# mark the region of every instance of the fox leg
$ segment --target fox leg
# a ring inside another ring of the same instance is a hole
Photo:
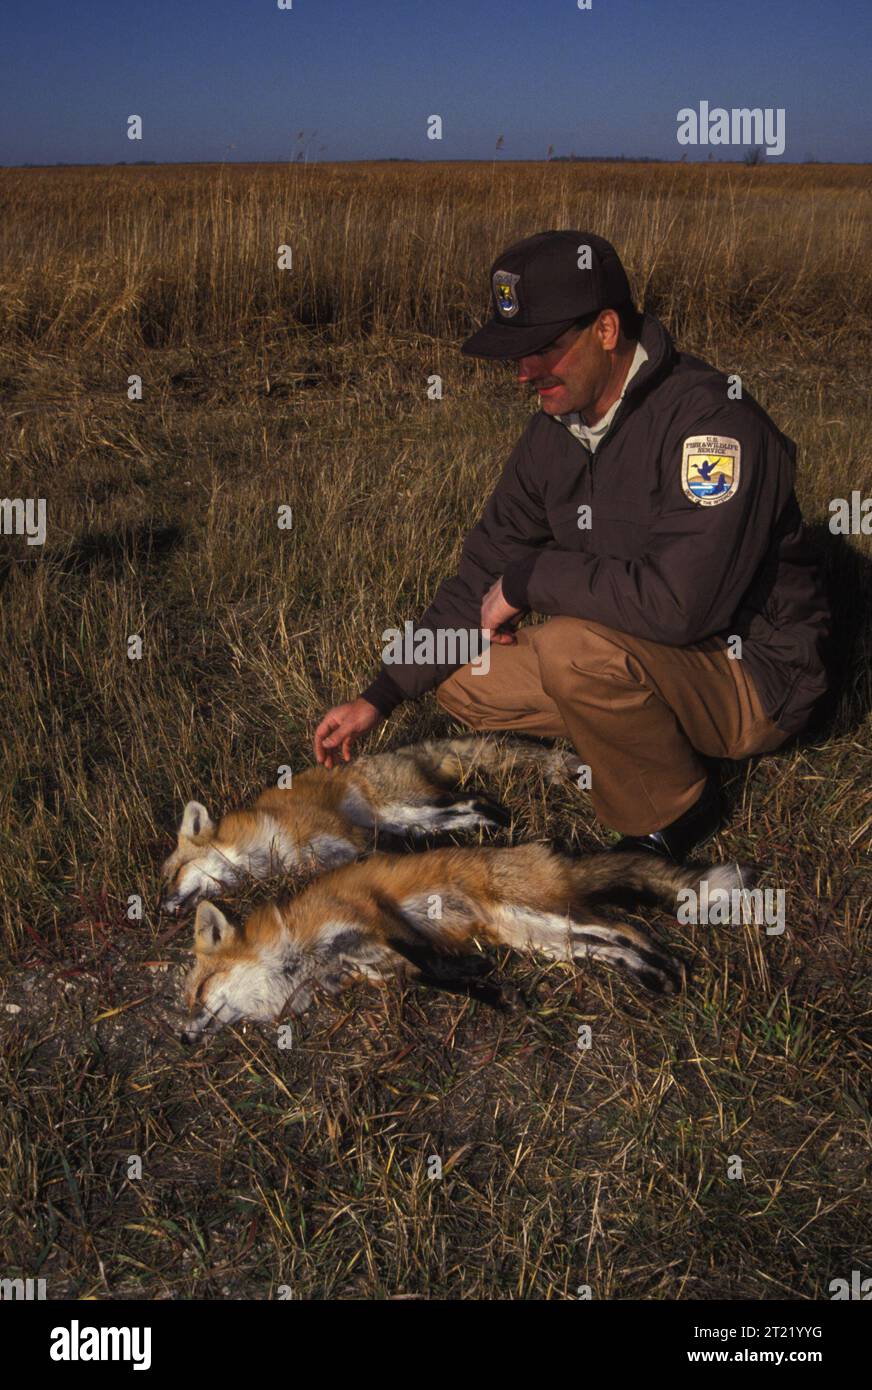
[[[309,948],[295,957],[288,972],[292,987],[291,994],[301,993],[301,1004],[289,1005],[292,1012],[301,1012],[309,1005],[315,987],[330,995],[338,994],[357,979],[376,981],[389,979],[397,973],[397,958],[389,947],[374,936],[366,917],[350,913],[339,920],[329,920],[324,923]]]
[[[481,796],[457,798],[450,796],[439,796],[426,803],[391,803],[376,811],[375,824],[377,828],[391,834],[425,837],[434,834],[467,829],[491,829],[507,823],[507,816],[501,807]]]
[[[386,926],[388,944],[391,950],[414,967],[416,983],[450,993],[466,995],[498,1011],[506,1011],[510,1006],[509,992],[504,991],[498,983],[492,983],[486,978],[491,972],[494,965],[485,957],[469,950],[461,955],[456,941],[441,945],[430,921],[427,930],[422,930],[422,905],[419,899],[408,900],[402,904],[383,895],[376,895],[375,902]],[[458,901],[454,911],[455,927],[459,907],[461,916],[470,917],[469,905]]]
[[[656,945],[647,934],[626,923],[614,924],[587,911],[583,921],[571,916],[550,913],[524,907],[501,907],[489,922],[493,939],[514,949],[538,952],[551,959],[582,963],[588,956],[623,968],[639,983],[652,991],[674,994],[683,976],[680,964]]]
[[[462,796],[422,783],[421,787],[408,789],[400,797],[394,791],[392,799],[365,794],[359,787],[350,786],[339,808],[352,824],[398,836],[420,837],[453,830],[487,828],[508,824],[508,817],[502,808],[483,795]]]
[[[581,964],[588,956],[603,960],[627,971],[643,986],[656,992],[675,993],[683,976],[681,964],[656,945],[648,934],[626,923],[616,924],[606,921],[587,908],[565,915],[521,906],[486,906],[450,888],[441,896],[438,917],[431,917],[432,896],[416,895],[391,905],[379,897],[379,911],[402,929],[391,934],[415,945],[423,944],[436,954],[461,955],[476,939],[494,945],[504,945],[516,950],[538,952],[552,959]],[[390,944],[398,950],[396,938]]]

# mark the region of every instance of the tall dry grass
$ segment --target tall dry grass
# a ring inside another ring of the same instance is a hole
[[[872,312],[872,191],[866,171],[852,167],[636,166],[437,165],[387,166],[251,166],[0,172],[0,186],[9,214],[0,233],[0,262],[3,266],[2,331],[25,350],[34,342],[54,351],[71,342],[116,353],[202,341],[256,340],[282,324],[322,327],[339,339],[362,334],[413,332],[452,338],[468,331],[484,307],[487,268],[497,249],[537,229],[567,225],[600,232],[619,245],[640,301],[701,344],[727,332],[839,332]],[[294,273],[275,268],[280,243],[293,250]]]

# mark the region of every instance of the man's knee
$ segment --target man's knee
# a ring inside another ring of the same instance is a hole
[[[452,675],[435,688],[435,696],[437,703],[452,716],[474,727],[476,723],[473,709],[456,677]]]
[[[622,643],[620,634],[600,624],[581,619],[559,616],[539,626],[534,641],[543,687],[552,697],[574,687],[580,675],[612,676],[617,679],[637,679],[639,673],[631,668],[629,654]]]

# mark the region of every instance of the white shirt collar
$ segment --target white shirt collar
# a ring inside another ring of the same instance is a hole
[[[563,425],[593,453],[601,440],[607,432],[623,400],[630,381],[648,359],[648,353],[638,341],[635,353],[626,376],[620,395],[602,418],[593,426],[587,426],[578,412],[555,416]]]

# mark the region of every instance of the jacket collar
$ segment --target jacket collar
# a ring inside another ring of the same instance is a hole
[[[663,324],[651,314],[643,314],[640,341],[648,357],[628,384],[620,407],[613,421],[613,426],[620,417],[624,417],[637,403],[647,389],[670,372],[676,356],[674,344],[670,334]]]
[[[648,361],[644,363],[628,387],[625,397],[625,401],[635,395],[642,389],[668,373],[672,366],[677,355],[672,338],[665,326],[654,315],[643,314],[640,340],[648,355]]]

